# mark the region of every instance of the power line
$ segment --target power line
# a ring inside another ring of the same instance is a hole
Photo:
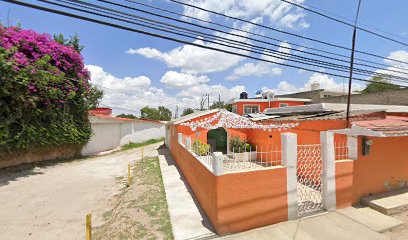
[[[227,18],[233,19],[237,21],[244,22],[249,24],[267,29],[278,32],[288,35],[304,39],[310,41],[316,42],[322,44],[341,49],[351,51],[351,49],[347,47],[327,42],[312,38],[299,35],[294,33],[288,32],[281,30],[268,26],[262,24],[256,23],[243,19],[216,12],[211,10],[196,6],[192,4],[181,2],[177,0],[170,0],[170,1],[181,5],[190,7],[198,9],[207,12]],[[357,50],[354,51],[356,52],[378,58],[385,59],[392,61],[408,64],[408,62],[406,62],[399,60],[381,56],[376,54]],[[103,0],[98,0],[101,1]]]
[[[213,28],[200,25],[169,17],[154,13],[152,13],[139,9],[117,3],[113,3],[109,1],[101,1],[103,2],[129,9],[171,20],[183,23],[210,30],[233,36],[234,36],[265,44],[286,49],[311,55],[329,59],[341,62],[349,63],[349,61],[331,57],[302,50],[294,49],[290,47],[282,46],[268,42],[257,39],[228,32]],[[405,71],[407,69],[403,69],[396,67],[393,69],[384,69],[374,66],[366,64],[354,63],[357,65],[368,67],[386,71],[399,73],[404,74],[408,74],[408,72],[404,72],[396,70],[395,69],[401,69]],[[265,37],[265,36],[231,27],[216,23],[212,23],[218,25],[237,31],[248,33]],[[131,14],[121,12],[116,10],[110,9],[110,11],[120,12],[122,14],[139,18],[146,19],[146,18],[138,16]],[[389,65],[372,62],[377,65],[390,67]],[[210,35],[208,34],[188,29],[189,31],[193,31],[200,34],[206,35]],[[257,48],[262,48],[257,46],[247,43],[244,44],[250,46]],[[128,0],[124,0],[133,3],[139,4],[140,3]],[[283,42],[285,41],[273,38],[273,40]],[[263,50],[268,50],[275,51],[270,49],[262,47]],[[163,22],[159,23],[169,26],[172,24],[162,23]],[[177,26],[177,30],[182,29],[187,29]],[[171,11],[164,10],[162,11],[170,12],[174,14],[178,13],[171,12]],[[83,1],[72,0],[68,1],[82,2]],[[148,6],[150,5],[144,4],[140,4],[143,6]],[[154,9],[161,9],[156,7],[151,7]],[[149,21],[158,22],[150,19],[148,19]],[[83,3],[89,5],[93,5],[95,4]],[[177,15],[183,16],[187,16],[185,15],[179,14]],[[210,21],[205,21],[203,22],[210,23]],[[286,54],[284,53],[278,52],[281,54]],[[232,40],[227,39],[231,42]],[[102,7],[101,5],[97,7]],[[217,38],[221,37],[215,36]],[[210,36],[214,37],[213,35]]]
[[[298,63],[312,65],[310,66],[323,67],[337,71],[343,71],[336,68],[347,69],[349,68],[347,66],[331,63],[326,62],[314,59],[307,58],[295,55],[281,52],[275,50],[269,49],[246,43],[238,42],[239,43],[240,46],[245,45],[251,46],[259,49],[260,48],[263,50],[272,51],[276,54],[273,55],[267,53],[255,51],[247,48],[247,46],[241,47],[237,47],[235,44],[235,48],[242,50],[264,55],[284,60],[292,61]],[[105,17],[110,17],[114,19],[123,21],[145,27],[178,35],[191,38],[196,39],[195,34],[194,36],[182,34],[172,31],[164,30],[161,28],[157,28],[150,26],[153,25],[157,26],[157,24],[152,24],[148,25],[137,23],[133,21],[128,21],[105,15],[85,10],[56,3],[50,3],[56,5],[79,11],[83,11],[88,13],[97,15]],[[126,15],[133,16],[164,25],[169,26],[173,28],[180,28],[185,30],[192,31],[201,35],[211,36],[211,38],[221,38],[212,35],[173,25],[171,25],[157,21],[152,20],[135,15],[131,14],[127,14],[119,11],[92,4],[81,2],[83,1],[73,1],[83,4],[88,5],[84,7],[95,11],[94,6],[99,11],[101,11],[100,8],[106,9],[110,11],[114,11]],[[384,79],[398,81],[394,79],[385,79],[391,77],[403,80],[408,80],[408,78],[405,78],[397,76],[393,76],[388,74],[378,73],[362,69],[356,69],[359,75],[369,76],[376,75],[382,76]],[[228,47],[232,46],[208,40],[206,41]],[[305,60],[309,62],[290,59],[286,58],[289,56],[295,57],[298,59]],[[237,42],[229,39],[222,38],[225,44],[225,40],[235,43]],[[311,64],[310,61],[319,63],[324,65]],[[72,3],[67,3],[73,5],[78,7],[78,4]],[[49,3],[51,2],[44,0],[39,0],[43,2]],[[285,55],[284,57],[280,57],[276,55]],[[67,1],[61,0],[59,2],[65,2]],[[112,15],[118,16],[116,13]],[[80,5],[81,8],[85,6]],[[109,11],[108,14],[112,14]],[[91,8],[87,6],[92,6]],[[107,12],[102,10],[102,12]],[[130,18],[124,17],[128,19]]]
[[[193,19],[194,20],[208,24],[210,24],[237,31],[253,35],[259,37],[279,42],[281,42],[284,40],[277,39],[272,37],[241,29],[232,27],[222,24],[210,21],[179,13],[158,7],[143,3],[131,0],[124,0],[124,1],[132,3],[149,8],[161,11],[168,13],[185,18]],[[285,41],[291,45],[306,49],[329,54],[332,55],[349,59],[349,56],[337,53],[327,51],[299,44],[294,43],[289,41]],[[385,64],[371,61],[359,58],[354,59],[361,62],[365,62],[374,64],[385,67],[389,67],[390,65]],[[309,54],[313,54],[317,56],[325,57],[326,58],[330,58],[329,56],[321,55],[314,53],[303,51],[299,51]],[[406,70],[406,69],[395,67],[393,67],[397,69]],[[355,63],[357,65],[367,66],[367,65]]]
[[[222,49],[207,46],[167,36],[155,33],[149,32],[112,23],[79,15],[67,12],[36,5],[28,3],[21,2],[13,0],[2,0],[4,1],[16,4],[23,6],[40,10],[52,13],[66,16],[95,23],[120,29],[132,32],[139,33],[150,36],[172,41],[189,45],[195,46],[201,48],[217,51],[229,54],[247,58],[280,65],[303,70],[311,72],[314,72],[336,77],[345,77],[345,76],[337,74],[316,70],[308,69],[310,68],[301,67],[289,64],[281,63],[276,62],[239,53]],[[390,84],[358,78],[353,78],[354,80],[366,82],[373,82],[383,84]],[[405,87],[406,86],[398,85],[397,86]]]
[[[406,46],[408,46],[408,43],[403,42],[386,36],[367,29],[357,26],[356,23],[356,21],[354,25],[352,24],[327,15],[315,10],[311,9],[304,5],[290,1],[286,0],[281,0],[281,1],[298,7],[305,10],[313,13],[331,20],[337,22],[351,27],[355,27],[357,29],[384,39],[400,44]]]

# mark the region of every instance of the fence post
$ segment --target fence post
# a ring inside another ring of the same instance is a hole
[[[179,133],[177,134],[178,138],[178,142],[181,146],[182,144],[182,137],[183,137],[182,133]]]
[[[353,160],[357,160],[358,152],[358,144],[357,137],[353,136],[347,136],[348,155],[348,158]]]
[[[86,215],[86,240],[91,240],[92,238],[92,225],[91,221],[92,217],[92,213],[91,212]]]
[[[187,137],[186,140],[186,149],[189,151],[191,151],[191,137]]]
[[[336,210],[336,196],[335,173],[335,159],[334,138],[334,134],[331,132],[320,132],[320,138],[322,150],[322,189],[323,205],[324,209],[329,210]]]
[[[287,168],[287,191],[288,197],[287,195],[288,203],[288,220],[293,220],[298,218],[298,206],[297,183],[297,165],[296,167],[297,159],[297,135],[293,133],[282,133],[281,136],[282,158],[282,165]]]
[[[214,152],[212,156],[212,163],[213,171],[214,175],[219,176],[223,175],[223,159],[224,157],[222,152]]]

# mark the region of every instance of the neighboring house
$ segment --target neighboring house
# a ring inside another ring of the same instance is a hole
[[[165,131],[165,124],[164,122],[152,120],[119,118],[111,116],[112,110],[109,108],[99,108],[90,111],[89,119],[90,119],[93,135],[88,143],[82,150],[82,155],[93,155],[102,152],[115,149],[116,148],[132,142],[137,143],[146,141],[151,139],[155,139],[164,137]]]
[[[232,106],[232,112],[242,115],[261,113],[268,108],[277,108],[291,106],[295,106],[304,105],[312,100],[308,99],[294,98],[276,98],[273,92],[268,90],[263,92],[261,97],[249,98],[247,92],[242,92],[239,99],[233,99],[229,102]]]
[[[172,155],[195,195],[217,232],[221,234],[233,233],[336,209],[350,206],[359,202],[362,197],[408,186],[408,106],[360,105],[351,105],[350,124],[346,121],[345,104],[312,104],[312,105],[270,108],[255,118],[241,116],[218,109],[194,113],[169,122],[166,129],[166,141]],[[230,147],[232,135],[249,140],[251,147],[235,151]],[[211,151],[203,152],[192,143],[197,140],[211,145]]]

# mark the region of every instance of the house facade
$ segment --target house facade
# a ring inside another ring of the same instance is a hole
[[[350,125],[345,118],[345,112],[341,110],[342,106],[332,105],[329,106],[313,106],[298,109],[290,114],[283,108],[273,113],[274,118],[255,121],[245,117],[230,113],[220,113],[220,109],[195,113],[170,122],[167,127],[168,145],[177,165],[187,180],[199,202],[216,230],[220,234],[233,233],[315,214],[324,211],[347,207],[359,201],[361,197],[384,192],[408,186],[408,162],[406,158],[408,154],[408,126],[407,109],[392,108],[388,111],[382,111],[381,107],[357,106],[352,110]],[[232,137],[246,138],[252,147],[237,150],[232,148]],[[213,151],[197,152],[192,143],[198,140],[202,143],[208,143]]]

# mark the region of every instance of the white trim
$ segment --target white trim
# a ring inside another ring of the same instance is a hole
[[[232,103],[245,102],[268,102],[285,101],[302,102],[309,102],[313,101],[311,99],[293,98],[274,98],[267,100],[269,99],[256,98],[258,99],[234,99],[233,98]]]
[[[282,165],[287,168],[287,193],[288,215],[288,220],[293,220],[298,218],[298,206],[297,183],[297,135],[293,133],[281,133],[282,161]]]
[[[320,135],[321,148],[322,162],[322,193],[323,205],[324,209],[329,211],[336,209],[336,195],[335,172],[335,162],[334,139],[334,134],[331,132],[321,132]]]
[[[171,124],[179,124],[183,122],[189,121],[193,119],[207,115],[218,112],[221,109],[212,109],[214,110],[210,110],[199,112],[194,113],[186,116],[179,120],[175,119],[177,120]]]

